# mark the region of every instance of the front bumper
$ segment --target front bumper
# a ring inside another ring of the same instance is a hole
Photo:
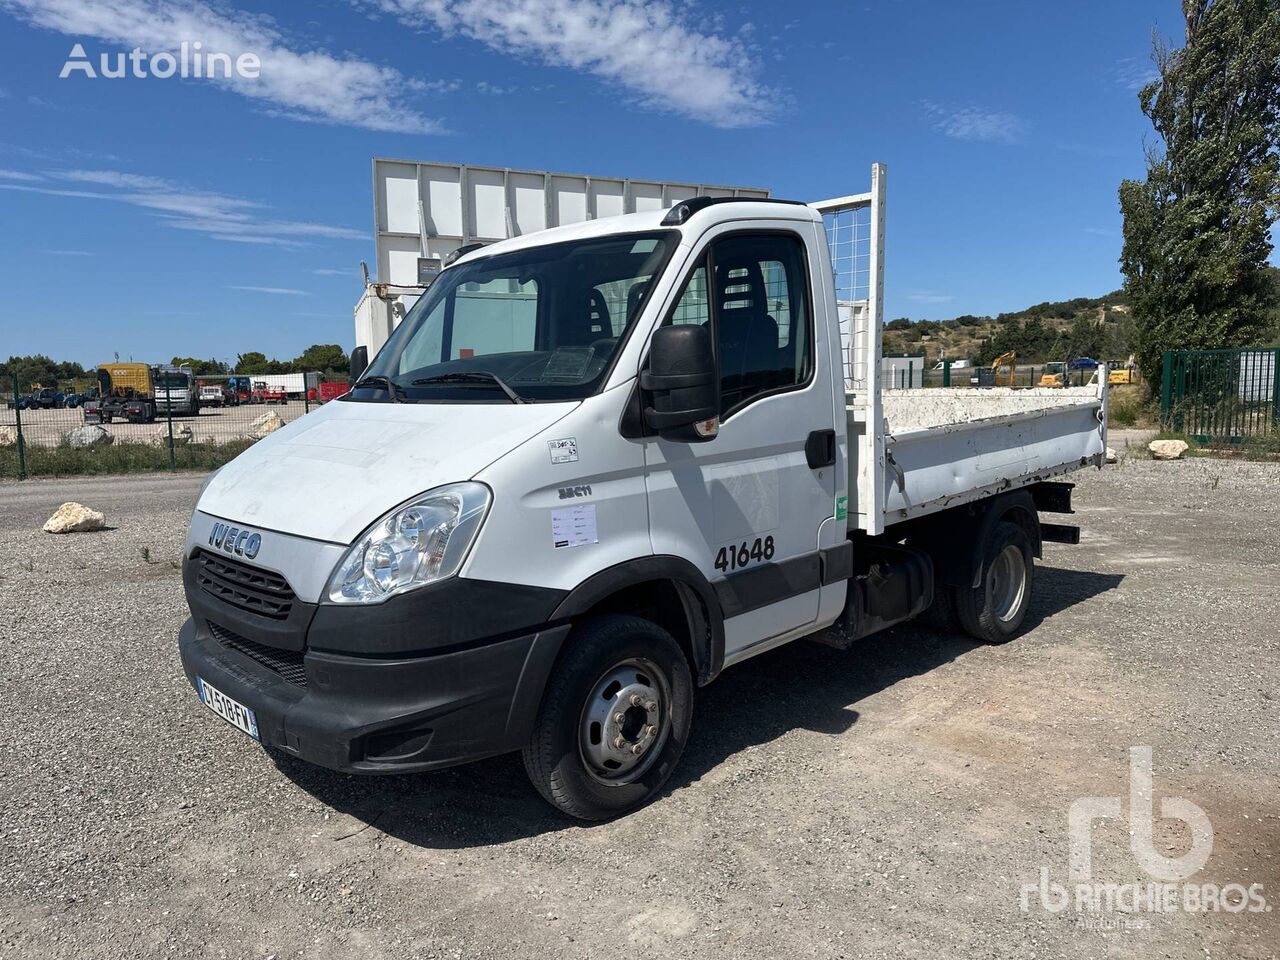
[[[262,742],[307,761],[345,773],[402,773],[446,767],[521,748],[529,737],[549,671],[569,627],[562,624],[522,635],[425,655],[368,657],[316,650],[302,653],[306,683],[288,679],[214,634],[204,618],[196,616],[184,623],[179,635],[180,654],[187,680],[194,686],[198,676],[255,711]]]

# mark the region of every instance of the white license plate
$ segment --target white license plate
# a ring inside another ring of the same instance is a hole
[[[256,740],[260,739],[255,712],[217,689],[201,678],[197,676],[199,696],[202,702],[210,709],[229,723],[247,734]]]

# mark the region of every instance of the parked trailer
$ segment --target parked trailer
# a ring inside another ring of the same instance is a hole
[[[804,636],[839,647],[930,610],[984,642],[1006,643],[1023,629],[1042,541],[1077,542],[1077,527],[1040,522],[1041,513],[1071,513],[1070,470],[1104,463],[1107,391],[1105,368],[1087,389],[886,391],[880,362],[885,170],[874,167],[870,192],[817,204],[695,197],[666,210],[601,219],[506,240],[460,256],[419,299],[347,396],[277,430],[221,469],[201,491],[184,552],[184,585],[192,615],[178,636],[183,668],[205,705],[256,740],[293,756],[347,773],[415,772],[519,750],[532,783],[554,807],[585,820],[614,817],[652,798],[671,774],[691,733],[694,686],[757,654]],[[842,301],[823,219],[850,211],[869,212],[872,244],[865,301]]]
[[[309,391],[315,390],[319,383],[319,374],[314,372],[300,373],[272,374],[266,377],[267,388],[279,388],[288,400],[300,400],[305,398]]]

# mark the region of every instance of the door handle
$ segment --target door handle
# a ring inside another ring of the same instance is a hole
[[[834,465],[836,461],[836,435],[834,429],[814,430],[808,436],[805,443],[805,453],[808,466],[814,470],[824,467]]]

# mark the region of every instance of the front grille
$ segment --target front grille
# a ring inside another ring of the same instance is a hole
[[[205,551],[199,551],[194,558],[196,584],[208,594],[236,608],[274,620],[286,620],[291,612],[294,594],[284,576]]]
[[[303,652],[283,650],[263,645],[242,637],[216,623],[209,622],[208,626],[213,637],[224,646],[241,654],[273,671],[287,681],[299,686],[307,686],[307,679],[303,663]]]

